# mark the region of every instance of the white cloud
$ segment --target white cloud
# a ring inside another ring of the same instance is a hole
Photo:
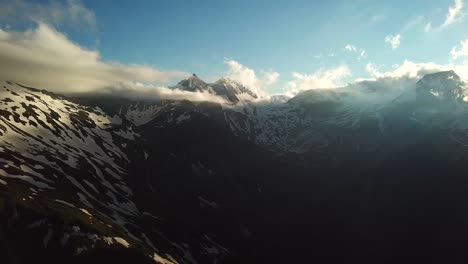
[[[442,23],[439,27],[433,28],[431,22],[427,23],[425,27],[425,31],[428,32],[432,30],[440,30],[449,26],[453,24],[461,22],[465,14],[463,13],[464,4],[463,0],[454,0],[454,1],[453,5],[449,7],[448,13],[446,14],[446,18],[443,24]]]
[[[358,55],[357,60],[359,61],[366,58],[366,50],[359,48],[351,44],[347,44],[345,47],[345,50],[352,53],[356,53]]]
[[[400,65],[399,65],[390,71],[384,72],[379,71],[373,64],[368,64],[366,68],[373,78],[367,79],[357,79],[354,84],[358,85],[362,84],[366,85],[370,83],[383,91],[392,92],[400,92],[412,87],[423,77],[427,74],[451,70],[455,71],[457,75],[459,75],[462,80],[468,81],[468,64],[456,64],[450,63],[445,65],[437,64],[432,62],[418,63],[406,60]]]
[[[448,65],[441,65],[434,63],[430,62],[426,63],[417,63],[407,60],[405,60],[402,64],[395,68],[394,70],[385,72],[381,72],[371,63],[367,64],[366,68],[373,78],[379,79],[386,78],[415,78],[415,79],[423,77],[425,74],[437,72],[441,71],[450,70],[452,66]]]
[[[454,5],[450,7],[446,17],[446,19],[442,25],[442,27],[444,27],[450,25],[454,23],[460,22],[463,18],[464,14],[463,12],[463,8],[464,4],[462,0],[455,0]]]
[[[25,0],[9,0],[5,1],[0,1],[1,6],[0,11],[0,21],[7,22],[7,23],[27,21],[43,22],[57,26],[63,24],[78,28],[82,26],[88,28],[95,29],[96,25],[96,21],[95,14],[90,10],[84,6],[81,0],[68,0],[62,1],[50,0],[49,2],[41,3],[35,3]]]
[[[262,72],[262,77],[260,82],[266,87],[271,85],[277,82],[279,78],[279,73],[275,72]]]
[[[402,38],[400,34],[398,34],[394,36],[392,35],[387,35],[384,40],[386,42],[384,43],[389,43],[391,45],[392,49],[396,49],[400,46],[401,42],[401,38]]]
[[[258,77],[254,70],[247,67],[232,59],[225,60],[225,65],[229,68],[225,76],[229,78],[240,83],[248,88],[261,97],[268,95],[266,94],[267,87],[277,82],[279,77],[279,73],[271,71],[271,72],[262,71]]]
[[[98,51],[87,50],[69,40],[66,36],[44,23],[39,23],[35,29],[18,32],[0,30],[0,79],[13,81],[21,84],[66,94],[73,93],[98,93],[111,91],[121,91],[125,88],[132,88],[134,92],[138,90],[143,94],[164,96],[171,98],[168,94],[172,93],[167,89],[160,89],[153,85],[147,85],[148,87],[137,86],[136,83],[157,83],[161,84],[171,82],[177,79],[186,77],[190,74],[179,71],[162,71],[146,65],[111,63],[102,61]],[[188,96],[188,94],[175,90],[174,97]],[[196,98],[200,98],[204,95],[196,95]]]
[[[226,100],[221,97],[211,94],[208,92],[192,92],[179,89],[175,89],[159,86],[145,84],[137,82],[130,82],[126,83],[121,83],[101,89],[97,94],[102,95],[118,95],[126,98],[147,100],[150,99],[179,100],[202,101],[206,101],[218,103],[226,103]]]
[[[293,73],[293,80],[287,83],[285,94],[289,96],[293,96],[302,91],[311,89],[330,88],[335,88],[341,85],[344,78],[351,76],[351,70],[345,65],[343,65],[338,67],[326,70],[321,69],[311,74]]]
[[[345,46],[345,50],[353,52],[356,52],[357,50],[357,49],[354,45],[348,44]]]
[[[51,0],[40,4],[25,0],[12,0],[4,1],[0,0],[0,21],[8,23],[21,23],[27,21],[37,22],[37,28],[18,32],[10,31],[8,26],[5,30],[0,29],[0,79],[9,80],[22,84],[64,94],[88,93],[93,94],[108,94],[139,99],[160,99],[202,101],[209,101],[221,103],[226,102],[222,98],[208,93],[198,92],[191,92],[165,87],[151,83],[165,84],[188,76],[190,74],[179,71],[162,71],[147,65],[129,64],[101,61],[99,51],[88,50],[71,41],[63,34],[55,30],[53,26],[65,25],[77,28],[84,27],[93,31],[96,27],[96,19],[94,13],[83,5],[82,0]],[[269,76],[268,81],[275,77]]]
[[[365,59],[367,55],[365,50],[361,50],[359,54],[358,60]]]
[[[450,53],[452,58],[456,60],[457,59],[461,57],[468,57],[468,39],[465,40],[460,42],[460,48],[458,49],[457,47],[453,47]]]

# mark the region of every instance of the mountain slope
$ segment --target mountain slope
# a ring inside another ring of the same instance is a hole
[[[35,258],[54,263],[89,261],[107,261],[127,263],[260,263],[319,262],[324,256],[332,263],[352,260],[384,263],[403,262],[410,256],[417,256],[419,260],[462,261],[468,259],[465,251],[456,249],[468,242],[464,224],[468,216],[465,212],[468,163],[468,107],[464,100],[466,85],[452,71],[425,75],[421,80],[409,80],[402,88],[391,82],[383,83],[368,81],[333,90],[321,89],[306,91],[283,103],[272,100],[249,100],[256,97],[243,87],[224,79],[210,85],[193,76],[179,84],[178,88],[226,96],[230,103],[158,100],[136,101],[110,97],[68,98],[7,82],[2,83],[0,109],[0,213],[5,221],[0,226],[0,249],[10,256],[31,261]],[[25,249],[35,253],[23,257],[19,252]]]
[[[4,81],[1,85],[0,124],[0,168],[1,184],[7,188],[4,199],[14,210],[11,215],[10,222],[19,217],[21,223],[46,229],[45,249],[50,244],[68,245],[70,257],[74,255],[86,255],[87,251],[93,252],[92,248],[116,244],[123,248],[145,247],[149,257],[154,250],[145,241],[146,236],[137,224],[143,216],[133,201],[134,194],[128,183],[128,167],[131,162],[127,154],[129,148],[140,135],[134,132],[131,124],[116,116],[108,116],[99,109],[79,105],[71,102],[60,96]],[[68,238],[60,242],[52,242],[50,236],[57,237],[57,241],[62,236]],[[57,226],[57,216],[66,222]],[[11,229],[11,223],[2,228]],[[19,233],[23,227],[18,226]]]

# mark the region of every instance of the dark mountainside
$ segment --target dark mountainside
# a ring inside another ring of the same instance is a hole
[[[225,78],[209,85],[194,75],[172,88],[206,92],[222,96],[229,102],[224,105],[207,102],[175,101],[144,101],[106,97],[69,98],[3,81],[0,88],[0,251],[7,263],[183,263],[331,263],[355,261],[367,263],[399,263],[414,262],[465,263],[468,259],[468,213],[466,209],[468,185],[468,104],[463,100],[466,85],[453,71],[428,74],[402,92],[368,83],[332,90],[311,90],[303,92],[285,103],[256,102],[257,96],[245,87]]]

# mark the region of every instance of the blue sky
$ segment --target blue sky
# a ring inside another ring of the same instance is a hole
[[[294,71],[309,73],[321,67],[328,67],[345,63],[358,75],[365,75],[365,66],[368,61],[389,66],[400,63],[405,59],[445,63],[449,57],[448,51],[462,39],[468,37],[468,25],[465,21],[440,32],[429,34],[424,31],[425,23],[442,24],[452,0],[388,1],[365,0],[319,1],[298,0],[288,1],[180,1],[176,0],[160,1],[118,1],[102,0],[84,2],[96,15],[98,26],[99,49],[105,59],[122,61],[129,63],[146,63],[165,68],[181,69],[207,77],[222,74],[224,58],[232,58],[254,69],[275,70],[285,77]],[[357,62],[355,54],[351,54],[343,49],[348,43],[366,50],[367,58]],[[390,35],[402,34],[401,46],[394,50],[384,43],[385,36]],[[405,32],[401,32],[407,24],[422,16],[421,21]]]
[[[226,74],[227,69],[226,60],[234,60],[257,74],[274,72],[279,74],[278,80],[265,89],[270,93],[279,93],[294,77],[294,73],[309,75],[345,66],[350,70],[339,81],[345,83],[355,79],[370,77],[369,64],[381,72],[391,71],[406,60],[444,65],[452,62],[450,51],[468,37],[468,23],[464,16],[466,6],[463,0],[431,0],[405,1],[351,0],[317,1],[297,0],[285,1],[269,0],[204,1],[158,0],[122,1],[101,0],[97,1],[87,0],[79,1],[67,0],[79,5],[93,15],[93,23],[64,23],[65,18],[50,22],[57,30],[85,49],[98,51],[102,61],[148,65],[163,70],[173,70],[196,73],[204,79],[211,80]],[[22,2],[38,6],[51,6],[51,1],[6,0],[13,2]],[[22,28],[24,24],[9,21],[3,21],[3,26]]]

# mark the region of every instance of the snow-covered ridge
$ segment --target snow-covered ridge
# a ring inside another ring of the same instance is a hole
[[[366,127],[372,127],[376,135],[387,136],[388,128],[392,126],[387,121],[389,115],[403,122],[428,124],[429,116],[444,110],[444,123],[456,122],[458,127],[467,123],[461,116],[465,108],[463,100],[466,92],[466,84],[452,71],[425,75],[421,80],[407,80],[398,82],[393,80],[357,82],[344,87],[332,89],[316,89],[303,91],[291,99],[283,98],[255,100],[242,99],[242,96],[252,97],[236,83],[226,79],[221,79],[213,85],[205,83],[195,75],[180,82],[178,87],[215,92],[216,87],[232,86],[238,90],[234,93],[239,101],[234,104],[222,104],[218,114],[212,110],[207,112],[197,106],[183,110],[180,103],[156,103],[152,105],[136,105],[129,107],[125,117],[137,125],[146,124],[158,117],[158,126],[178,125],[190,121],[192,114],[199,113],[208,116],[224,116],[224,123],[234,134],[276,151],[301,153],[313,149],[327,148],[333,140],[329,134],[329,130],[348,130],[352,133]],[[410,105],[408,113],[398,112],[401,104]]]
[[[156,105],[147,105],[141,104],[136,103],[131,105],[126,109],[124,113],[120,110],[120,114],[122,114],[130,121],[137,126],[143,125],[151,121],[157,114],[160,110],[160,106]]]
[[[236,114],[225,113],[226,121],[234,133],[251,139],[256,143],[281,152],[296,152],[300,153],[312,150],[326,149],[337,139],[329,133],[334,130],[338,134],[369,133],[373,135],[372,141],[378,141],[385,137],[392,137],[388,132],[396,125],[409,126],[413,123],[430,127],[436,125],[440,128],[453,131],[454,126],[458,131],[468,128],[468,121],[463,116],[468,114],[468,107],[463,101],[466,91],[466,84],[452,71],[425,75],[421,80],[417,80],[405,82],[404,87],[396,86],[391,82],[362,82],[335,89],[316,89],[304,91],[284,104],[245,104],[241,107],[225,107],[225,109],[233,110]],[[397,124],[387,122],[387,118],[399,120]],[[437,122],[430,121],[436,117]],[[458,132],[454,134],[465,134]]]
[[[118,116],[109,116],[100,109],[87,107],[70,102],[64,98],[47,92],[25,87],[9,82],[0,82],[0,179],[8,185],[26,184],[31,187],[31,195],[44,192],[53,193],[66,185],[68,197],[62,198],[73,202],[75,208],[84,208],[80,212],[107,218],[115,224],[124,227],[128,219],[140,213],[132,201],[132,191],[124,180],[129,159],[125,153],[125,144],[140,136],[131,127],[122,125],[122,119]]]

